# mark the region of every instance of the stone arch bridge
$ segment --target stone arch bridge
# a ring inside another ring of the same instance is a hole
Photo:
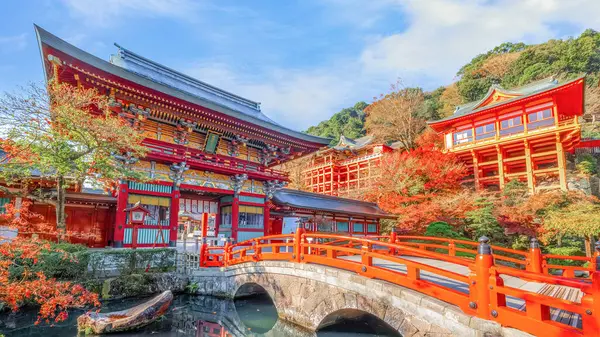
[[[319,327],[333,322],[328,320],[335,319],[336,313],[346,309],[356,309],[374,315],[396,329],[404,336],[478,336],[486,334],[492,336],[529,336],[516,330],[502,327],[497,323],[469,316],[456,307],[416,291],[390,284],[384,281],[370,279],[353,273],[324,266],[278,261],[265,261],[254,263],[246,263],[225,268],[215,268],[195,270],[190,275],[190,281],[198,285],[197,294],[231,298],[248,295],[262,290],[248,285],[257,285],[264,289],[272,299],[281,319],[301,326],[311,331],[316,331]]]
[[[246,295],[264,289],[272,299],[280,318],[314,332],[344,316],[350,310],[358,310],[375,316],[405,336],[525,336],[538,335],[562,337],[595,335],[600,327],[600,275],[596,259],[581,258],[581,266],[562,266],[554,263],[562,258],[575,259],[579,258],[543,255],[534,239],[530,251],[518,251],[488,245],[488,238],[482,238],[479,243],[467,241],[438,238],[387,236],[360,238],[318,233],[305,233],[301,230],[292,235],[274,235],[223,247],[202,246],[194,264],[186,264],[190,281],[197,284],[197,294],[230,298]],[[557,277],[552,271],[559,271],[563,274]]]

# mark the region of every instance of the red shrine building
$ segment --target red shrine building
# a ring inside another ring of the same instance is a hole
[[[398,142],[390,145],[375,142],[372,136],[366,136],[355,139],[351,139],[342,135],[337,145],[332,147],[325,147],[313,155],[306,169],[302,172],[304,179],[304,186],[308,191],[327,195],[357,198],[371,187],[372,182],[378,177],[377,168],[383,155],[392,151],[398,147]]]
[[[465,104],[457,107],[453,115],[443,119],[429,122],[429,126],[445,137],[445,151],[458,155],[468,166],[470,174],[467,182],[473,184],[477,190],[501,190],[508,181],[516,179],[526,183],[531,194],[548,189],[558,189],[567,190],[566,152],[573,151],[580,141],[581,128],[578,119],[583,113],[584,77],[561,83],[551,77],[519,88],[508,90],[495,85],[490,88],[485,97],[478,101]]]
[[[67,192],[67,231],[94,233],[96,238],[81,242],[93,247],[136,247],[175,246],[178,239],[189,235],[241,241],[264,235],[281,233],[285,218],[296,219],[310,229],[316,217],[332,224],[341,224],[330,228],[357,235],[376,234],[379,230],[379,218],[389,217],[374,204],[344,199],[332,200],[323,196],[283,189],[289,179],[287,173],[273,169],[275,165],[309,154],[328,144],[330,140],[291,130],[276,123],[263,114],[259,103],[233,94],[175,71],[118,46],[118,52],[106,62],[35,26],[46,78],[94,89],[109,97],[113,111],[126,120],[145,137],[143,144],[150,150],[145,158],[134,159],[119,155],[117,159],[148,175],[148,181],[140,182],[122,180],[111,194],[78,186]],[[54,206],[34,203],[33,211],[44,215],[49,223],[55,222]],[[136,223],[128,212],[140,206],[144,209]],[[0,202],[0,206],[13,200],[5,196]]]

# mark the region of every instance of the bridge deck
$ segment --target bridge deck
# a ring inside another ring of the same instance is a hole
[[[555,297],[569,300],[580,303],[583,294],[579,289],[563,286],[549,285],[545,283],[527,281],[511,276],[502,275],[505,286]],[[401,256],[405,259],[432,266],[459,274],[464,275],[468,275],[470,271],[468,267],[452,263],[428,258],[409,256]],[[420,276],[424,280],[468,294],[470,285],[422,270]],[[565,311],[551,308],[551,319],[562,323],[581,328],[581,319],[580,315]],[[391,262],[385,260],[374,258],[373,265],[378,267],[392,270],[403,273],[407,273],[407,267],[403,264]],[[507,296],[506,300],[509,307],[525,311],[525,302],[521,299]],[[357,255],[353,256],[339,257],[345,259],[360,262],[361,257]]]

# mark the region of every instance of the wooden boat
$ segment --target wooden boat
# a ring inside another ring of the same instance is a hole
[[[170,291],[166,291],[146,302],[132,308],[120,311],[105,313],[90,312],[80,316],[77,320],[78,326],[78,330],[90,334],[102,334],[136,329],[153,322],[165,313],[168,309],[173,299],[173,295]]]

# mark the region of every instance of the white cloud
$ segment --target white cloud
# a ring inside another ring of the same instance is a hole
[[[244,74],[232,69],[228,65],[220,63],[202,63],[191,66],[184,72],[201,80],[246,98],[261,102],[261,108],[263,112],[275,121],[287,127],[297,130],[303,130],[316,122],[329,118],[332,112],[339,110],[341,104],[353,99],[350,95],[355,94],[352,81],[340,81],[338,74],[329,74],[322,69],[310,71],[297,69],[293,70],[272,69],[258,78],[249,74]]]
[[[0,36],[0,52],[14,52],[22,50],[27,46],[27,35],[28,34],[24,33],[19,35],[13,36]]]
[[[369,43],[361,54],[362,65],[367,73],[398,73],[401,77],[417,75],[437,78],[440,84],[449,82],[459,68],[475,56],[492,48],[500,43],[522,41],[530,43],[539,43],[555,37],[555,24],[566,23],[582,28],[600,28],[600,17],[593,14],[600,12],[600,0],[512,0],[488,2],[482,1],[432,0],[425,1],[407,0],[400,2],[412,23],[405,32],[386,36],[380,36]]]
[[[581,31],[586,28],[600,29],[600,1],[596,0],[371,0],[367,2],[355,0],[328,0],[320,3],[324,5],[323,24],[345,25],[362,29],[352,30],[364,44],[358,53],[349,54],[339,50],[333,52],[342,56],[325,66],[284,67],[275,62],[260,69],[241,68],[234,63],[210,62],[205,60],[187,67],[184,72],[234,93],[262,102],[263,111],[277,122],[294,129],[303,130],[329,117],[334,113],[361,100],[368,100],[384,91],[400,76],[406,86],[420,85],[428,89],[451,83],[457,70],[475,56],[507,41],[514,42],[540,43],[552,38],[565,36],[558,27],[569,26]],[[215,10],[215,6],[190,0],[110,0],[101,2],[93,0],[63,0],[74,15],[91,22],[106,24],[120,20],[138,20],[142,17],[157,17],[186,18],[193,22],[192,16],[205,9]],[[374,30],[378,21],[391,14],[401,17],[396,27],[385,27],[394,33],[383,34]],[[221,11],[240,11],[238,7],[226,8]],[[275,60],[277,55],[268,55],[264,58]],[[278,50],[270,47],[269,52]],[[216,30],[221,33],[227,30]]]
[[[93,0],[62,0],[73,16],[78,17],[84,22],[90,26],[97,25],[109,25],[117,22],[124,17],[130,17],[134,19],[139,19],[145,17],[152,17],[156,16],[180,18],[190,18],[197,9],[198,4],[192,0],[105,0],[101,1]]]

